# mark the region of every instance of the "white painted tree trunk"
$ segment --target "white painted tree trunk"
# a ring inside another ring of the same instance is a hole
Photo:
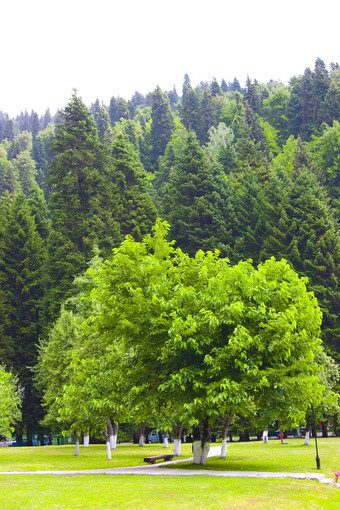
[[[297,428],[297,437],[301,437],[301,432],[300,428]]]
[[[266,429],[263,431],[263,435],[262,437],[263,443],[268,443],[268,429]]]
[[[114,449],[114,435],[112,434],[111,433],[109,437],[110,445],[111,450]]]
[[[83,446],[86,448],[90,447],[89,446],[89,440],[90,438],[88,433],[84,433],[83,442]]]
[[[112,434],[112,440],[110,436],[110,441],[111,449],[116,449],[117,445],[117,434]]]
[[[174,439],[174,451],[173,449],[174,456],[180,456],[181,454],[181,439]]]
[[[111,445],[111,449],[116,449],[117,445],[117,440],[119,427],[119,423],[114,423],[113,432],[112,442]]]
[[[144,446],[144,434],[141,434],[139,440],[139,445],[140,447]]]
[[[224,459],[226,458],[227,448],[227,438],[223,438],[222,440],[221,449],[221,458]]]
[[[111,449],[110,440],[107,440],[106,442],[107,456],[108,460],[111,460]]]
[[[186,443],[187,436],[185,435],[187,434],[183,434],[183,442]]]
[[[169,447],[168,437],[169,433],[168,430],[166,430],[164,436],[164,447],[167,448]]]
[[[201,440],[197,440],[193,442],[193,461],[195,465],[204,465],[206,464],[206,460],[210,449],[210,442],[204,442],[203,444]]]
[[[310,441],[310,432],[308,431],[306,431],[304,444],[307,445],[309,445]]]
[[[76,435],[76,441],[75,452],[75,456],[78,456],[79,454],[79,437],[77,433]]]

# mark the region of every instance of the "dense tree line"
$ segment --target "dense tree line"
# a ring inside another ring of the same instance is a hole
[[[82,275],[98,254],[105,259],[110,257],[128,234],[138,243],[150,232],[158,216],[170,223],[170,239],[175,239],[179,248],[193,257],[198,250],[210,251],[217,250],[233,264],[250,259],[257,265],[272,257],[285,259],[300,276],[308,278],[308,290],[314,292],[323,314],[321,330],[327,353],[340,360],[339,286],[340,246],[339,229],[340,207],[340,67],[334,63],[328,71],[322,59],[317,59],[313,70],[307,68],[301,76],[293,77],[287,85],[273,81],[263,85],[248,78],[243,89],[236,78],[231,83],[212,81],[194,87],[186,74],[181,95],[175,90],[164,92],[158,87],[145,97],[137,91],[130,100],[112,97],[108,106],[96,101],[88,109],[75,90],[66,108],[52,117],[48,109],[43,117],[25,112],[13,119],[0,111],[0,208],[2,215],[0,230],[0,358],[19,380],[22,391],[22,421],[17,424],[17,437],[24,429],[31,441],[33,431],[43,433],[38,421],[43,417],[38,390],[33,383],[38,344],[45,341],[65,314],[73,312],[72,300],[80,289],[72,284],[75,277]]]

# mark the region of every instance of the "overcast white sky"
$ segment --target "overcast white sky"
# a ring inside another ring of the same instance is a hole
[[[340,0],[334,0],[71,0],[0,0],[0,46],[1,50],[0,97],[0,108],[13,116],[21,111],[35,109],[40,115],[49,107],[53,113],[67,104],[73,88],[77,88],[87,105],[98,99],[108,105],[112,96],[119,96],[129,99],[137,89],[144,94],[153,90],[158,85],[164,90],[171,90],[174,84],[181,93],[184,74],[188,73],[194,87],[201,81],[210,81],[214,77],[231,81],[236,76],[243,86],[247,75],[261,82],[278,79],[286,83],[294,75],[302,74],[306,67],[314,67],[315,58],[322,57],[328,68],[331,62],[340,62],[339,40]]]

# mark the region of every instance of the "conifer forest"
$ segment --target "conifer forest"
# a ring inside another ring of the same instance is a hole
[[[202,426],[204,436],[207,427],[206,416],[219,420],[223,430],[262,430],[276,419],[287,425],[309,423],[308,399],[315,398],[318,419],[337,433],[339,407],[333,396],[339,387],[340,339],[340,66],[332,63],[329,70],[319,57],[313,69],[307,68],[285,84],[273,80],[265,84],[249,78],[245,83],[215,80],[193,84],[185,74],[182,91],[156,89],[145,95],[137,92],[129,99],[113,96],[107,105],[99,99],[87,106],[76,89],[62,111],[40,114],[26,111],[12,119],[4,110],[0,114],[0,370],[12,373],[21,398],[21,417],[14,420],[17,442],[25,435],[30,446],[34,434],[48,435],[65,431],[94,435],[106,425],[108,435],[118,422],[140,425],[140,436],[148,426],[166,430],[173,426],[174,438],[179,437],[183,428]],[[284,326],[275,318],[275,346],[268,335],[268,346],[256,351],[251,339],[274,325],[258,318],[273,287]],[[223,302],[221,280],[235,298],[227,321]],[[281,401],[283,392],[302,396],[289,401],[290,412]],[[292,297],[288,287],[296,289],[296,305],[283,308]],[[274,381],[282,380],[281,397],[274,395]],[[244,356],[231,347],[242,341]],[[208,291],[213,280],[216,294],[213,301]],[[256,286],[262,299],[249,297]],[[323,386],[316,379],[321,365]],[[250,314],[250,301],[257,311],[256,317]],[[322,338],[322,351],[315,338]],[[301,328],[293,339],[293,328]],[[229,338],[225,347],[221,338]]]

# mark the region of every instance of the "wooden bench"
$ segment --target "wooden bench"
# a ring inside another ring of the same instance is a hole
[[[162,460],[166,461],[170,460],[175,456],[172,454],[164,454],[166,455],[162,455],[151,457],[146,457],[144,458],[144,462],[149,462],[147,463],[153,464],[157,461],[155,460]]]

